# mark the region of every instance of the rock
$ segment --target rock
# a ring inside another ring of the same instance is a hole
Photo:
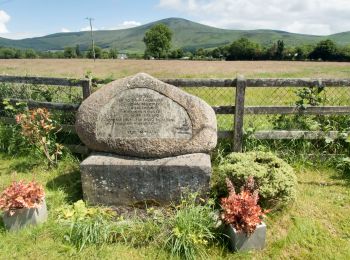
[[[200,153],[194,154],[182,155],[174,157],[157,159],[146,159],[120,156],[111,154],[95,153],[90,156],[80,164],[83,190],[85,200],[94,205],[122,205],[133,206],[146,203],[149,205],[166,205],[180,200],[182,191],[188,191],[192,192],[199,191],[204,195],[209,189],[209,183],[211,172],[211,163],[209,155]]]
[[[80,138],[90,150],[147,158],[152,157],[159,158],[191,153],[207,153],[215,147],[217,142],[217,132],[216,117],[212,108],[199,98],[188,94],[177,87],[167,84],[144,73],[140,73],[134,76],[114,81],[95,92],[81,104],[77,114],[76,129]]]

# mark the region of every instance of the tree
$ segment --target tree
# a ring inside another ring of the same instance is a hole
[[[117,59],[118,57],[118,50],[115,48],[110,48],[109,51],[109,58],[113,59]]]
[[[152,27],[146,32],[144,37],[143,40],[146,46],[145,53],[145,57],[149,57],[152,56],[159,59],[159,58],[163,58],[167,56],[169,51],[171,47],[172,32],[171,31],[166,25],[162,24],[157,24]]]
[[[229,46],[227,60],[252,60],[258,58],[259,58],[261,51],[261,46],[258,44],[250,41],[246,38],[239,38],[241,39],[235,41]]]
[[[94,49],[95,53],[95,58],[101,58],[102,54],[102,50],[99,46],[95,46]],[[91,47],[90,47],[87,52],[87,58],[93,59],[94,57],[93,52],[93,48]]]
[[[29,59],[32,58],[37,58],[38,56],[37,52],[35,50],[31,49],[26,49],[24,53],[24,57]]]
[[[75,52],[77,57],[82,57],[82,54],[80,49],[80,45],[78,43],[75,48]]]
[[[284,57],[284,48],[285,48],[283,40],[278,40],[277,42],[276,57],[277,59],[282,60]]]
[[[75,58],[77,57],[76,50],[75,48],[71,47],[65,47],[64,50],[64,57],[67,58]]]
[[[11,48],[1,48],[0,51],[0,58],[3,59],[11,59],[15,57],[15,50]]]
[[[327,39],[319,42],[314,49],[309,55],[311,59],[333,60],[335,60],[337,59],[337,55],[338,49],[336,45],[336,43],[329,39]]]
[[[179,49],[172,50],[170,53],[169,57],[173,59],[179,59],[183,57],[184,56],[184,52],[183,49],[179,48]]]

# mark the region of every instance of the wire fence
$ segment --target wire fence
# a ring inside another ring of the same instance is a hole
[[[327,79],[248,79],[243,81],[244,85],[243,104],[244,111],[242,120],[243,126],[242,133],[263,131],[282,130],[321,131],[325,132],[329,131],[350,132],[350,80],[346,79],[339,80]],[[76,110],[83,99],[89,96],[92,86],[89,80],[39,78],[28,78],[14,77],[9,79],[5,77],[0,77],[0,100],[9,99],[13,101],[24,100],[31,100],[32,107],[47,106],[51,108],[55,117],[61,124],[74,125]],[[237,109],[237,79],[163,79],[164,82],[175,85],[188,93],[199,97],[213,107],[217,115],[218,131],[226,133],[222,136],[228,137],[232,133],[241,129],[235,128]],[[6,112],[1,101],[0,106],[0,117],[6,117]],[[100,87],[102,82],[94,82],[95,90]],[[293,135],[291,137],[304,137],[308,135]],[[274,135],[264,135],[273,139]],[[280,138],[288,136],[284,133]]]

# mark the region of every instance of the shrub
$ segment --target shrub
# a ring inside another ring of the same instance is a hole
[[[295,188],[296,184],[296,176],[292,167],[284,161],[271,153],[259,152],[249,152],[245,153],[232,153],[227,156],[214,172],[212,180],[212,194],[218,198],[227,196],[228,192],[224,179],[228,178],[233,182],[236,187],[243,186],[249,176],[253,177],[260,194],[260,204],[265,208],[270,208],[282,206],[295,199],[296,192]]]
[[[258,204],[259,197],[258,194],[258,190],[252,191],[251,187],[254,187],[254,181],[252,177],[249,177],[247,182],[245,186],[241,188],[241,192],[238,194],[236,194],[234,187],[231,181],[227,177],[226,179],[227,187],[229,192],[229,196],[221,199],[221,206],[223,211],[221,215],[222,220],[227,224],[233,225],[235,229],[239,232],[243,232],[249,235],[253,233],[258,225],[260,224],[265,213]]]
[[[53,120],[51,118],[50,112],[46,109],[38,108],[36,109],[27,111],[27,112],[16,115],[16,121],[21,127],[21,131],[23,135],[28,138],[29,143],[35,147],[40,153],[42,153],[50,166],[57,165],[58,158],[62,153],[63,145],[56,143],[56,135],[60,128],[57,123]]]
[[[6,188],[0,196],[0,209],[7,212],[12,216],[15,212],[16,209],[27,208],[37,208],[41,204],[44,199],[45,194],[42,186],[34,181],[27,183],[23,181],[18,182],[14,181],[8,188]]]

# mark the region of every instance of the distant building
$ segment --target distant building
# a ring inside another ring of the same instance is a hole
[[[119,59],[123,60],[128,59],[128,58],[127,54],[123,53],[119,53],[117,57],[117,59]]]

